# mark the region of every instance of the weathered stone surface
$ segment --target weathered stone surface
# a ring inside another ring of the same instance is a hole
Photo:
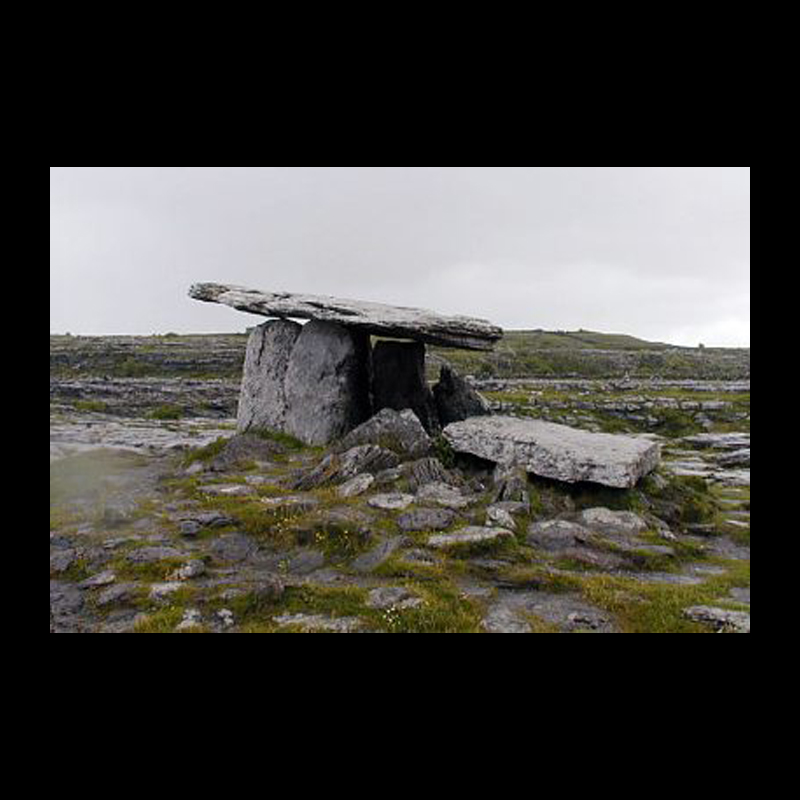
[[[408,482],[410,489],[414,491],[430,483],[442,483],[453,484],[458,482],[455,476],[450,473],[436,457],[428,457],[404,464],[402,468],[402,474]]]
[[[210,484],[197,487],[198,491],[211,496],[228,497],[232,497],[253,495],[257,492],[252,486],[241,484]]]
[[[287,320],[275,320],[256,327],[249,337],[241,390],[237,422],[239,432],[264,428],[291,434],[309,444],[326,444],[348,432],[369,416],[369,341],[367,336],[332,323],[313,321],[304,326]]]
[[[250,537],[244,534],[238,533],[223,534],[213,542],[209,548],[209,552],[217,559],[224,562],[240,563],[245,561],[252,557],[256,552],[258,548],[257,543]]]
[[[425,310],[313,295],[262,292],[235,286],[210,283],[197,283],[190,288],[189,295],[194,299],[228,305],[238,310],[267,317],[321,320],[340,324],[374,335],[413,339],[420,342],[443,346],[476,350],[490,350],[503,334],[502,329],[482,319],[460,316],[446,316]]]
[[[446,508],[419,508],[404,513],[397,520],[398,527],[404,532],[427,531],[437,531],[446,529],[452,524],[456,518],[455,512]]]
[[[279,429],[311,445],[325,445],[341,437],[370,417],[369,378],[369,353],[370,345],[368,336],[331,323],[314,320],[304,326],[292,352],[286,372],[284,389],[286,406],[284,426]]]
[[[276,623],[283,627],[287,626],[296,627],[306,630],[316,630],[333,633],[351,633],[356,631],[363,625],[362,620],[356,617],[331,617],[319,614],[311,614],[298,613],[294,614],[284,614],[273,618]]]
[[[429,434],[436,434],[440,429],[434,398],[425,377],[425,346],[414,342],[380,341],[374,347],[372,366],[372,387],[373,403],[376,410],[387,408],[396,410],[411,409]]]
[[[401,493],[388,493],[373,496],[367,501],[369,506],[375,508],[383,510],[404,510],[414,502],[414,496]]]
[[[449,365],[445,364],[441,368],[439,382],[434,386],[433,390],[439,421],[443,427],[453,422],[460,421],[476,416],[490,415],[491,410],[488,402],[475,390]]]
[[[660,461],[660,447],[653,442],[628,436],[591,433],[561,425],[530,419],[497,416],[473,418],[446,426],[444,436],[456,451],[468,453],[497,463],[516,464],[539,476],[571,483],[586,481],[618,488],[631,488],[642,477],[654,469]]]
[[[375,480],[374,476],[368,473],[362,473],[343,484],[338,488],[337,492],[340,497],[345,499],[359,496],[369,489]]]
[[[494,490],[492,499],[496,502],[518,502],[530,507],[530,496],[528,490],[529,481],[525,468],[512,463],[498,463],[493,474]]]
[[[515,521],[511,513],[506,509],[497,505],[490,505],[486,511],[486,522],[487,526],[494,526],[503,528],[514,531],[516,527]]]
[[[607,612],[590,605],[581,596],[568,594],[552,594],[542,591],[500,591],[490,606],[483,622],[484,629],[491,633],[527,633],[531,631],[529,620],[535,620],[548,631],[568,633],[578,632],[609,633],[617,632],[616,625]]]
[[[375,444],[393,451],[403,458],[420,459],[430,451],[431,440],[414,412],[408,408],[400,411],[389,408],[385,408],[344,436],[336,445],[335,450],[342,452],[359,445]]]
[[[343,453],[332,453],[324,457],[321,462],[309,472],[295,481],[294,488],[305,490],[327,485],[343,483],[362,473],[370,473],[374,475],[381,471],[393,468],[399,464],[399,457],[393,452],[376,445],[369,444],[352,448]]]
[[[376,609],[394,609],[405,610],[418,607],[423,604],[423,600],[404,587],[379,587],[370,591],[367,602],[368,607]]]
[[[750,613],[707,606],[694,606],[684,610],[684,615],[691,620],[712,625],[720,631],[740,633],[751,633]]]
[[[558,551],[584,544],[592,541],[592,532],[580,524],[564,520],[547,520],[533,523],[528,528],[527,541],[529,545],[549,551]]]
[[[287,320],[274,320],[255,327],[249,336],[246,353],[238,409],[237,428],[240,433],[252,429],[284,430],[286,410],[285,379],[292,352],[303,327],[297,323]]]
[[[402,546],[405,537],[399,536],[392,536],[384,539],[371,549],[356,558],[350,565],[350,569],[357,573],[368,573],[380,566],[388,560],[396,550]]]
[[[447,534],[439,534],[429,537],[427,546],[435,549],[447,549],[455,546],[493,543],[513,538],[513,533],[507,529],[471,526],[461,529],[457,533]]]
[[[613,533],[634,535],[643,532],[648,526],[646,522],[635,513],[626,511],[615,511],[605,508],[600,507],[583,510],[579,516],[580,522],[591,530],[602,533]]]
[[[465,497],[460,490],[444,483],[437,482],[433,482],[420,487],[417,493],[417,500],[422,503],[429,503],[455,510],[466,508],[473,501],[469,497]]]

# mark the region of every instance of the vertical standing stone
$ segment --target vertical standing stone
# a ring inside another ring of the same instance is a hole
[[[286,413],[285,376],[295,344],[302,330],[302,325],[286,320],[273,320],[253,328],[248,341],[237,416],[237,429],[239,433],[252,429],[284,430]]]
[[[304,326],[294,346],[284,379],[285,387],[286,416],[283,430],[309,444],[320,445],[329,443],[341,437],[370,417],[371,409],[369,390],[370,342],[368,334],[346,328],[338,324],[317,320],[313,320]]]
[[[259,326],[252,332],[248,344],[238,411],[237,428],[240,433],[253,429],[267,429],[290,434],[309,444],[318,445],[327,444],[339,438],[369,418],[371,412],[369,371],[370,367],[369,335],[347,329],[337,324],[314,320],[303,326],[291,321],[277,320]]]
[[[374,411],[379,411],[384,408],[399,410],[409,408],[413,410],[429,434],[436,434],[440,431],[433,395],[427,384],[425,373],[425,345],[418,342],[380,341],[375,346],[373,354],[373,373],[372,384]]]

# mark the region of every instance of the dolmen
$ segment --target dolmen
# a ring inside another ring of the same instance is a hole
[[[441,381],[432,391],[425,376],[425,344],[473,350],[490,350],[503,335],[502,329],[485,320],[462,316],[448,316],[425,310],[313,295],[268,292],[212,283],[202,283],[191,286],[189,294],[193,299],[227,305],[247,313],[273,318],[252,330],[248,341],[237,417],[237,432],[266,428],[291,435],[310,445],[327,445],[339,439],[384,408],[413,410],[429,435],[437,435],[448,422],[471,415],[490,413],[486,402],[448,367],[444,367]],[[310,320],[306,325],[298,324],[297,319]],[[371,336],[381,337],[373,346]]]
[[[288,434],[310,445],[328,445],[341,440],[383,410],[412,411],[430,437],[442,434],[454,450],[502,465],[516,465],[535,475],[570,483],[588,481],[616,488],[629,488],[660,463],[660,447],[652,441],[631,436],[591,433],[534,419],[492,416],[487,402],[445,363],[438,382],[431,390],[425,375],[425,345],[488,351],[504,336],[501,328],[485,320],[463,316],[448,316],[425,310],[313,295],[267,292],[214,283],[198,283],[189,288],[192,299],[227,305],[237,310],[271,319],[253,329],[248,340],[238,409],[237,432],[267,429]],[[302,326],[296,320],[310,320]]]

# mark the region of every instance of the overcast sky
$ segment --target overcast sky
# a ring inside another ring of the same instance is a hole
[[[750,346],[750,167],[50,167],[50,328],[53,333],[89,334],[240,331],[259,320],[224,307],[199,303],[186,297],[191,282],[233,283],[259,289],[334,295],[484,317],[508,329],[584,329],[632,334],[649,339],[687,345]]]

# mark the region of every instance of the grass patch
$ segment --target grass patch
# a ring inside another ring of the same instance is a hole
[[[582,577],[580,582],[583,596],[590,602],[612,613],[625,633],[703,633],[709,630],[708,626],[685,619],[683,610],[694,605],[709,605],[741,610],[750,610],[726,596],[733,587],[750,587],[749,562],[725,562],[727,571],[725,575],[711,577],[701,585],[689,585],[658,583],[646,584],[619,576],[597,575]]]
[[[180,420],[183,416],[183,410],[181,407],[174,404],[163,404],[154,409],[147,414],[147,418],[158,420]]]

